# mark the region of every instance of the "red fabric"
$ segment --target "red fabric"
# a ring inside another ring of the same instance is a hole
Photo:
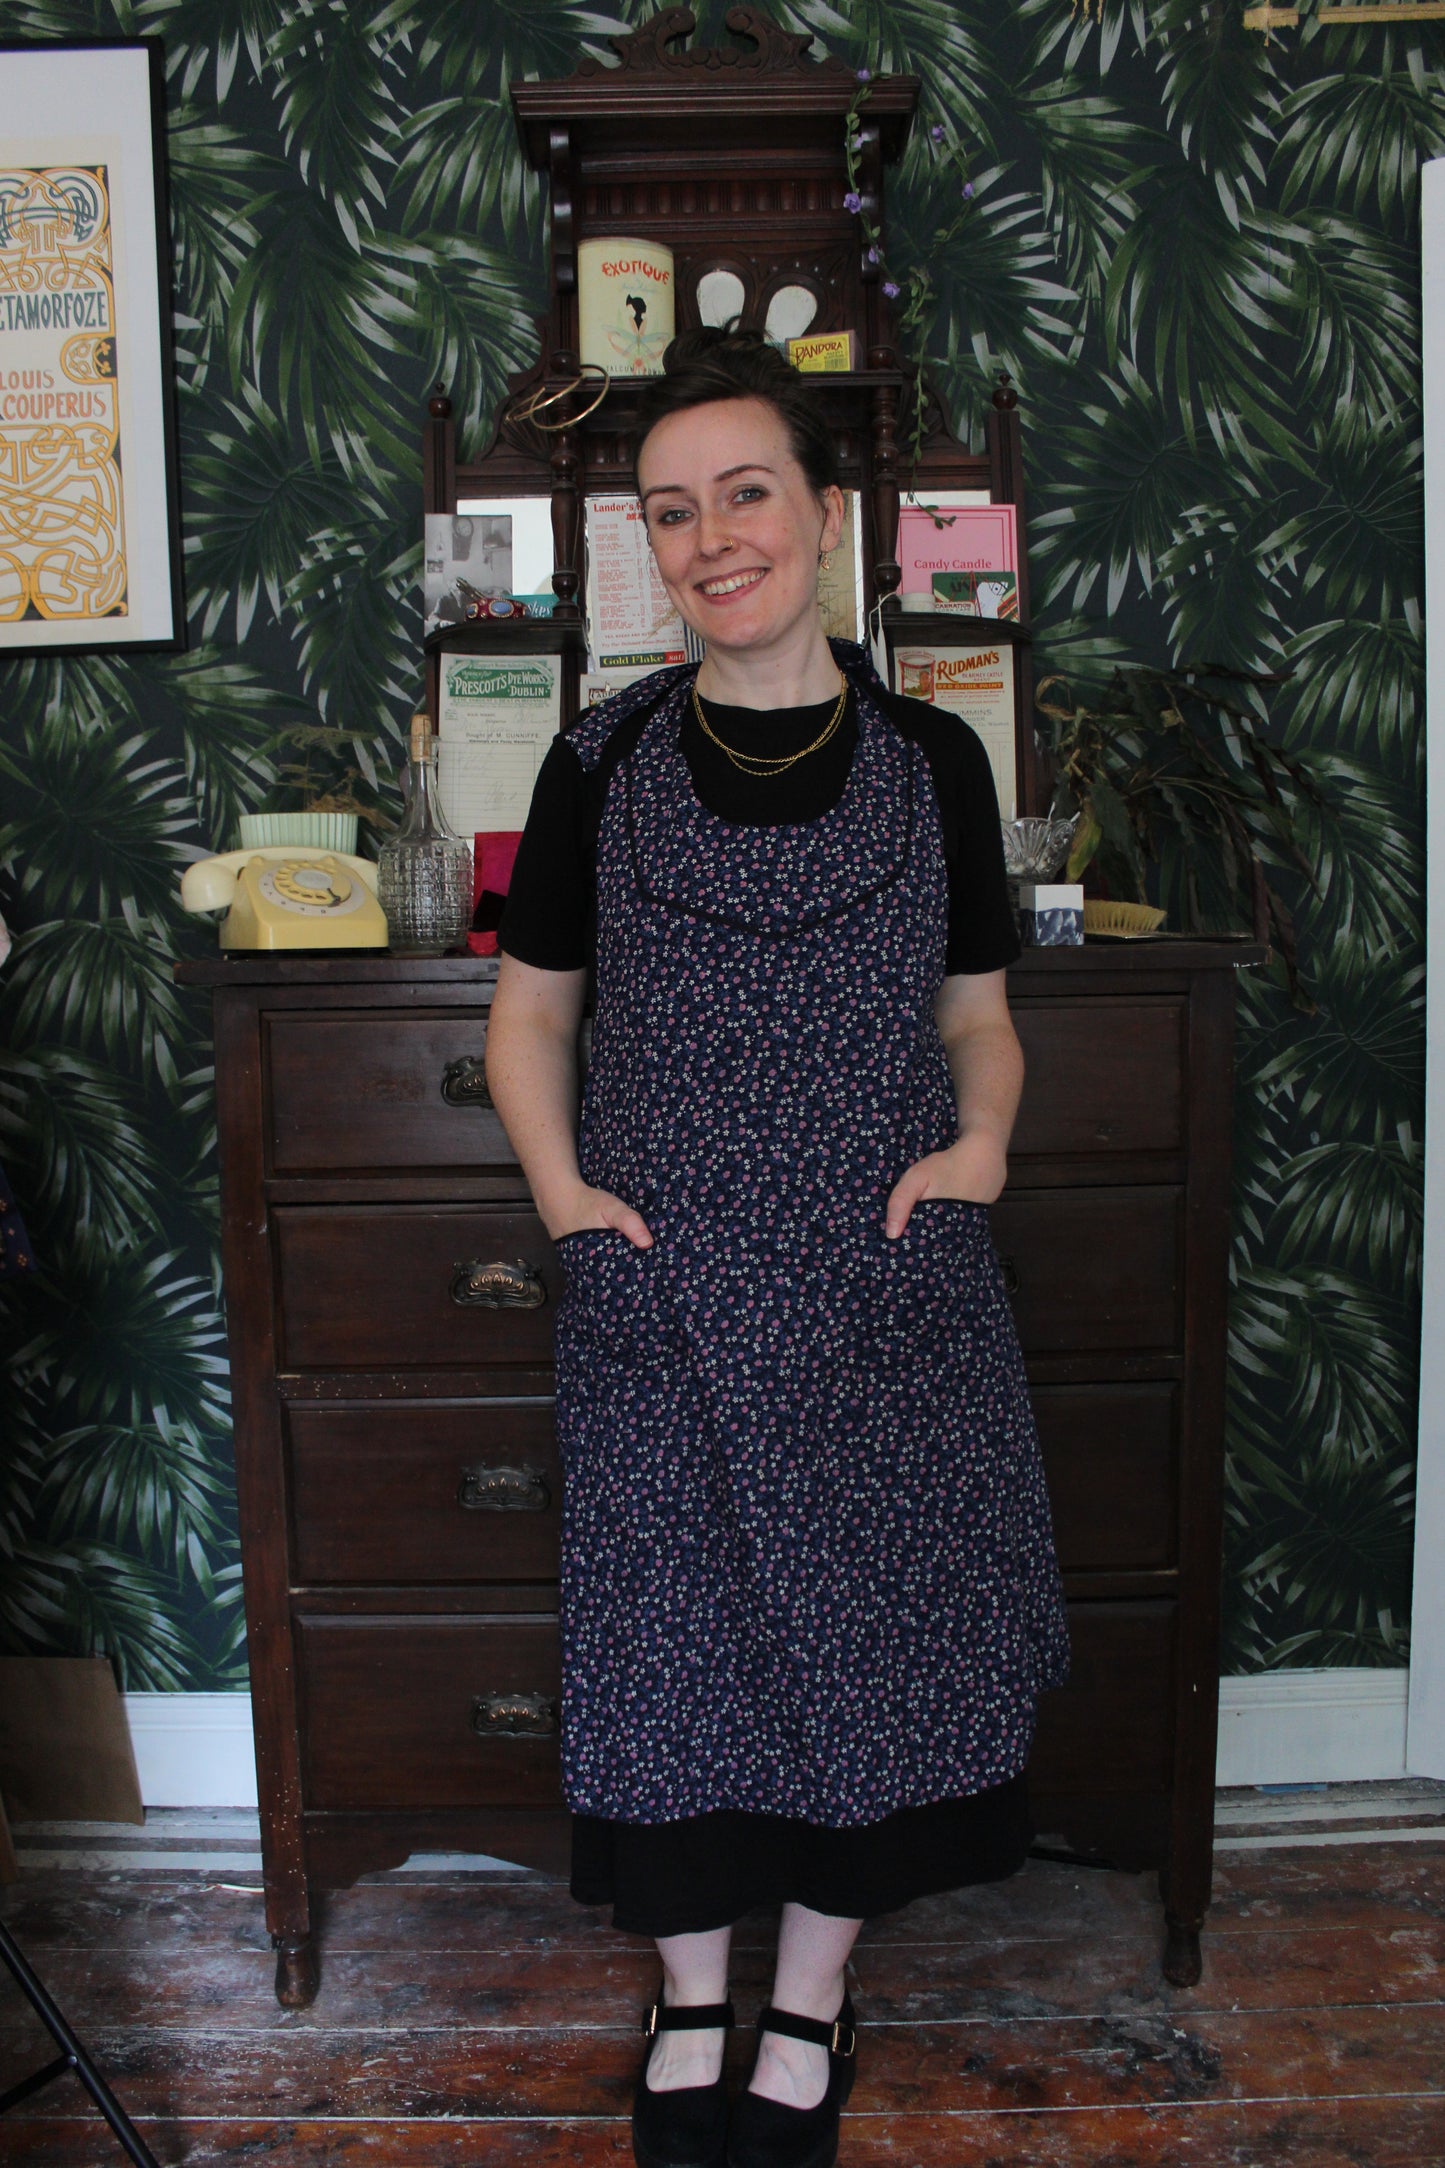
[[[474,883],[473,904],[474,910],[484,890],[505,896],[508,891],[516,855],[521,839],[521,831],[477,832],[474,837]]]
[[[475,832],[473,908],[475,912],[484,892],[500,898],[507,894],[517,851],[521,840],[521,831]],[[468,951],[477,956],[491,956],[498,953],[498,937],[495,929],[469,932],[467,940]]]

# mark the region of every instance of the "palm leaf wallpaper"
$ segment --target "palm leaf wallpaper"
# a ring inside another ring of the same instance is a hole
[[[929,350],[960,431],[975,425],[1001,365],[1022,387],[1041,664],[1087,682],[1121,658],[1278,672],[1269,725],[1317,764],[1329,798],[1309,837],[1319,891],[1274,868],[1298,915],[1307,1010],[1265,975],[1242,982],[1224,1668],[1406,1662],[1418,1339],[1422,1105],[1422,796],[1417,167],[1445,150],[1445,30],[1434,24],[1326,29],[1311,18],[1271,42],[1244,30],[1236,1],[802,0],[775,13],[854,65],[920,75],[924,122],[890,191],[890,260],[928,266],[939,299]],[[530,359],[545,286],[544,199],[520,160],[505,93],[518,77],[560,74],[654,11],[651,0],[175,0],[8,0],[0,24],[11,39],[159,34],[166,48],[189,651],[179,658],[28,660],[0,669],[0,903],[18,938],[0,985],[0,1145],[42,1268],[3,1293],[0,1647],[113,1653],[132,1689],[243,1685],[206,1006],[171,987],[171,961],[214,940],[177,910],[177,875],[266,793],[277,729],[308,720],[346,732],[356,769],[387,784],[419,681],[419,425],[428,388],[445,378],[475,447],[509,375]],[[967,151],[976,197],[960,238],[940,261],[936,122]],[[722,1],[697,8],[705,41],[723,40]]]

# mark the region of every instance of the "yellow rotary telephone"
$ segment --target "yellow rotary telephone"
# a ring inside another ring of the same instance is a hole
[[[294,845],[238,850],[191,865],[181,879],[182,908],[196,913],[223,910],[228,912],[219,929],[222,950],[385,948],[388,941],[386,921],[375,894],[377,866],[361,857],[315,851]]]

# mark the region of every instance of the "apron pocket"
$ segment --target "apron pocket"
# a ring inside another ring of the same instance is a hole
[[[668,1276],[665,1260],[659,1258],[657,1241],[644,1250],[618,1229],[603,1227],[579,1229],[554,1239],[566,1282],[558,1305],[556,1327],[560,1361],[565,1347],[574,1348],[592,1361],[602,1360],[630,1368],[672,1360],[677,1339],[665,1293]]]
[[[943,1337],[957,1334],[981,1308],[993,1305],[997,1271],[985,1206],[969,1200],[936,1197],[916,1203],[901,1237],[870,1240],[865,1272],[856,1294],[853,1341],[855,1357],[886,1372],[904,1368],[927,1358]]]

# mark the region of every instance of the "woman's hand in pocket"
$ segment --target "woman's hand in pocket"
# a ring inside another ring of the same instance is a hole
[[[994,1202],[1003,1190],[1007,1176],[1007,1154],[997,1137],[983,1128],[960,1136],[951,1147],[925,1156],[905,1170],[888,1197],[885,1218],[885,1236],[894,1240],[905,1232],[914,1205],[927,1199],[952,1199],[986,1205]]]
[[[652,1245],[653,1237],[642,1216],[614,1194],[600,1188],[579,1184],[576,1191],[555,1215],[556,1225],[549,1216],[547,1222],[549,1236],[555,1242],[568,1235],[594,1229],[613,1229],[622,1233],[636,1246],[645,1249]]]

